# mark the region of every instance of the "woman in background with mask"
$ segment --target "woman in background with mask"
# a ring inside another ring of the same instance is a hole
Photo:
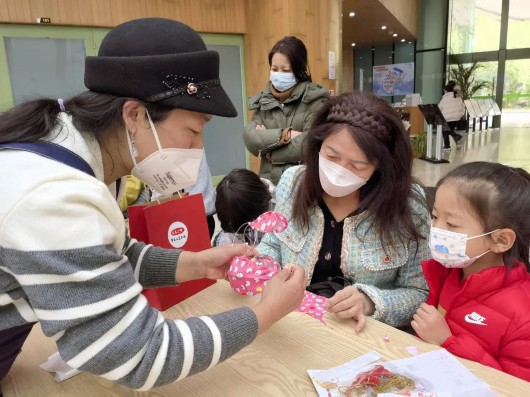
[[[179,320],[165,319],[156,309],[150,308],[141,292],[143,288],[167,286],[198,278],[222,279],[226,277],[230,260],[236,255],[253,254],[254,250],[242,245],[228,245],[195,253],[157,248],[128,238],[123,217],[114,196],[107,186],[131,173],[161,194],[170,194],[195,183],[203,151],[203,128],[213,114],[233,118],[237,113],[219,82],[219,53],[207,49],[200,36],[191,28],[177,21],[159,18],[147,18],[126,22],[111,30],[102,42],[98,56],[86,57],[85,84],[89,90],[66,100],[41,99],[21,104],[0,115],[0,259],[0,382],[9,370],[34,323],[40,322],[44,334],[55,341],[62,359],[71,367],[98,375],[136,389],[145,390],[172,382],[208,368],[229,357],[253,341],[255,336],[300,305],[304,291],[303,270],[296,267],[286,269],[273,278],[256,306],[240,308],[220,314]]]
[[[355,92],[329,98],[315,114],[304,148],[304,166],[293,167],[284,173],[276,191],[276,210],[286,215],[290,222],[286,230],[278,234],[266,233],[257,250],[272,256],[281,263],[294,263],[306,269],[308,289],[325,296],[332,296],[327,303],[328,310],[343,318],[357,319],[357,331],[363,329],[366,315],[396,327],[408,325],[417,308],[426,300],[428,290],[419,262],[429,257],[428,238],[430,220],[422,189],[411,180],[413,154],[409,139],[397,114],[385,101],[369,93]]]
[[[308,65],[307,49],[301,40],[293,36],[287,36],[276,43],[271,50],[268,57],[270,68],[270,80],[266,85],[264,91],[249,99],[249,109],[254,111],[253,117],[249,124],[245,127],[243,136],[246,147],[251,153],[260,158],[260,177],[268,179],[276,186],[283,172],[291,166],[300,164],[302,160],[302,143],[308,129],[313,114],[318,107],[328,96],[328,90],[323,86],[312,83]]]

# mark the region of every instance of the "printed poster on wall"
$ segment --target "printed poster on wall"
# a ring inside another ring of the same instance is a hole
[[[380,96],[385,96],[406,95],[414,92],[414,62],[407,63],[373,66],[373,93]]]

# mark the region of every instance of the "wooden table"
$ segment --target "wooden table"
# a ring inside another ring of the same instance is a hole
[[[258,337],[252,344],[216,367],[173,384],[147,392],[136,392],[93,375],[81,374],[61,383],[56,383],[52,375],[37,367],[56,351],[54,343],[43,336],[39,326],[35,327],[10,373],[2,383],[3,397],[64,396],[96,397],[107,396],[216,396],[238,397],[243,396],[318,396],[307,374],[306,369],[326,369],[343,363],[372,350],[379,352],[387,360],[410,357],[403,347],[415,344],[421,352],[431,351],[439,348],[424,342],[413,336],[376,321],[369,319],[365,329],[359,334],[355,333],[353,320],[340,320],[330,313],[325,316],[326,325],[305,314],[294,312],[276,324],[267,332]],[[163,313],[168,318],[185,318],[190,313],[197,315],[210,314],[245,305],[250,305],[259,298],[240,296],[231,291],[227,282],[221,281]],[[485,381],[501,396],[530,396],[530,383],[470,361],[460,360],[474,374]],[[385,336],[389,336],[390,342],[383,341]]]

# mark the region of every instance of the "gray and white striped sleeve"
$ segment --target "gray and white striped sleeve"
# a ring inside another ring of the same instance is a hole
[[[11,274],[21,287],[18,299],[8,304],[26,321],[40,321],[45,334],[55,340],[62,358],[71,366],[118,382],[130,387],[144,390],[169,383],[205,369],[230,356],[250,343],[257,335],[257,319],[251,308],[241,308],[215,315],[183,320],[165,320],[157,310],[149,307],[128,258],[121,253],[124,244],[123,227],[117,227],[121,214],[105,186],[98,187],[86,181],[69,181],[68,184],[57,182],[44,184],[26,197],[4,219],[0,227],[0,259],[2,270]]]

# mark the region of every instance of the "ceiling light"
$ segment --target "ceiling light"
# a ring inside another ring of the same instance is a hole
[[[354,47],[355,47],[356,43],[352,43],[351,46]]]
[[[410,42],[409,40],[408,44],[412,44],[411,40]]]
[[[387,28],[386,25],[384,25],[380,28],[383,30],[385,30]]]
[[[402,40],[401,38],[401,42],[405,42],[405,41],[404,37]]]
[[[397,37],[398,35],[399,34],[395,33],[394,32],[393,37]]]
[[[355,16],[355,12],[350,12],[349,15],[349,17],[354,17]]]

